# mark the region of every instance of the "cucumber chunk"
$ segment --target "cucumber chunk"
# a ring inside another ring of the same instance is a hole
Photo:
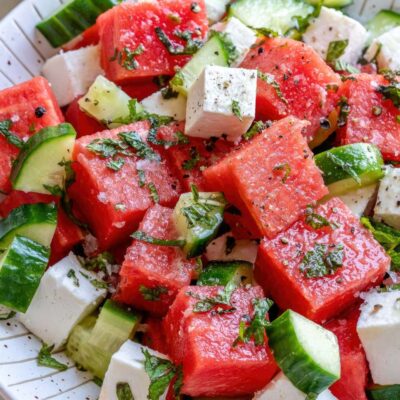
[[[7,217],[0,221],[0,249],[4,249],[10,244],[12,240],[17,234],[23,236],[27,237],[47,247],[49,247],[55,231],[57,223],[57,210],[54,203],[48,204],[38,203],[36,204],[29,204],[23,205],[11,211],[11,212]]]
[[[400,399],[400,383],[395,385],[382,386],[376,385],[371,387],[366,390],[368,391],[366,391],[368,399],[373,400],[389,400]]]
[[[253,283],[253,266],[251,263],[244,261],[233,261],[229,262],[212,262],[208,264],[206,269],[201,272],[196,285],[205,286],[226,286],[229,284],[233,284],[236,286],[251,284]]]
[[[186,96],[191,86],[200,75],[207,65],[225,66],[225,67],[229,66],[230,60],[234,55],[235,50],[229,40],[222,34],[214,34],[183,68],[174,76],[170,82],[172,89]]]
[[[61,6],[49,17],[41,22],[35,27],[43,34],[53,47],[59,47],[69,42],[85,30],[95,24],[98,16],[122,1],[120,0],[71,0]]]
[[[303,21],[314,15],[315,7],[304,0],[277,0],[273,1],[267,0],[239,0],[231,5],[229,14],[234,16],[253,29],[260,29],[275,33],[281,36],[288,34],[293,29],[298,29]]]
[[[322,6],[328,7],[331,8],[336,8],[338,9],[343,8],[352,4],[353,2],[353,0],[323,0],[322,2]],[[316,6],[318,6],[320,2],[320,0],[307,0],[307,2]]]
[[[110,300],[107,300],[101,310],[95,325],[91,333],[91,337],[90,341],[92,345],[96,346],[112,354],[119,350],[120,346],[127,340],[133,337],[135,331],[140,321],[140,315]]]
[[[22,236],[16,235],[7,249],[0,257],[0,304],[8,307],[13,310],[23,312],[27,310],[36,291],[47,266],[49,255],[49,249],[41,244]]]
[[[24,145],[13,166],[11,177],[12,184],[14,189],[26,192],[33,192],[47,194],[54,194],[53,190],[59,192],[64,188],[65,174],[65,164],[71,160],[73,147],[75,142],[76,132],[71,124],[65,123],[57,126],[45,128],[41,130],[30,138]]]
[[[201,255],[208,244],[216,235],[220,226],[223,221],[223,217],[224,209],[226,205],[226,201],[222,193],[216,192],[198,192],[193,188],[191,193],[185,193],[181,195],[179,200],[175,207],[173,215],[174,221],[177,231],[181,238],[185,240],[185,244],[183,250],[189,258],[195,257]]]
[[[369,44],[376,38],[381,35],[398,26],[400,26],[400,14],[395,12],[391,10],[381,10],[368,22],[366,26],[369,33]]]
[[[331,332],[291,310],[287,310],[267,327],[268,342],[273,352],[276,361],[283,372],[298,389],[307,394],[319,394],[340,378],[340,357],[338,344],[336,336]]]
[[[382,178],[384,174],[382,168],[384,164],[382,156],[378,148],[372,144],[362,143],[358,143],[330,149],[315,156],[315,160],[316,164],[322,172],[324,180],[329,189],[330,196],[334,196],[342,194],[354,189],[370,185]]]

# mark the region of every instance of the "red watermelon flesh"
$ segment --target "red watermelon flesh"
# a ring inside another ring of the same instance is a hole
[[[165,333],[169,350],[169,354],[176,363],[182,363],[184,379],[182,392],[187,395],[211,397],[222,396],[240,396],[252,394],[265,386],[277,371],[277,366],[267,345],[256,346],[253,341],[246,344],[240,343],[236,346],[231,346],[239,334],[239,325],[244,315],[252,316],[254,311],[252,303],[254,299],[264,297],[261,287],[242,288],[236,289],[231,298],[231,303],[235,308],[235,312],[218,314],[215,310],[201,313],[193,312],[193,308],[198,300],[192,296],[214,297],[223,287],[190,286],[182,289],[178,294],[164,321]]]
[[[53,93],[47,80],[41,77],[36,77],[31,80],[0,91],[0,121],[11,120],[12,124],[10,130],[11,132],[25,141],[36,132],[45,127],[57,125],[64,121],[63,116]],[[9,180],[13,161],[19,153],[19,149],[7,141],[4,136],[0,134],[0,192],[7,192],[11,191],[11,184]]]
[[[385,273],[390,268],[390,260],[383,249],[375,240],[370,232],[360,225],[359,221],[339,198],[333,198],[326,203],[315,208],[313,212],[329,221],[332,225],[316,229],[306,223],[304,217],[272,240],[264,239],[259,248],[255,274],[258,281],[264,285],[265,289],[282,309],[292,309],[315,321],[322,322],[334,317],[354,303],[358,293],[380,283]],[[334,273],[320,277],[307,277],[300,269],[305,255],[315,249],[316,243],[325,244],[328,249],[337,249],[338,244],[343,246],[343,259],[342,266],[338,267]]]
[[[306,206],[320,199],[328,193],[320,173],[313,160],[312,155],[302,134],[308,126],[307,122],[289,117],[275,123],[238,150],[233,152],[218,163],[204,171],[204,176],[210,188],[222,190],[230,203],[234,204],[242,213],[243,221],[248,229],[257,237],[265,236],[271,238],[281,231],[287,228],[298,219]]]
[[[143,344],[146,346],[163,354],[167,354],[167,349],[165,337],[163,330],[163,324],[161,319],[152,317],[150,317],[145,320],[146,330],[143,336]]]
[[[150,312],[155,315],[161,316],[166,314],[180,288],[189,284],[197,264],[195,260],[187,260],[182,250],[177,247],[155,245],[140,241],[134,240],[132,244],[128,249],[124,262],[120,271],[120,280],[115,298],[116,300]],[[156,205],[149,209],[140,225],[139,230],[154,238],[173,240],[178,239],[172,216],[174,210]]]

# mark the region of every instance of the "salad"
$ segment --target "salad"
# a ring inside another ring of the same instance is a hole
[[[19,321],[43,343],[34,367],[63,371],[69,367],[54,356],[63,349],[78,367],[89,372],[101,389],[99,400],[169,400],[183,396],[197,398],[253,398],[259,400],[390,400],[400,399],[400,152],[400,14],[385,9],[364,25],[343,13],[350,0],[199,0],[70,0],[36,27],[53,47],[63,49],[43,65],[42,76],[0,91],[0,322]]]

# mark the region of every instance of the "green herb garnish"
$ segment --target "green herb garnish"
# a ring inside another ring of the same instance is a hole
[[[335,229],[337,228],[337,224],[336,223],[332,223],[324,217],[321,215],[314,212],[314,208],[311,204],[306,207],[305,213],[306,217],[305,218],[305,222],[314,229],[319,229],[323,227],[332,227],[330,228]]]
[[[165,239],[155,238],[142,231],[135,231],[131,236],[132,238],[137,240],[143,242],[155,245],[171,247],[182,247],[186,244],[184,240],[169,240]]]
[[[107,167],[108,168],[114,171],[118,171],[122,168],[125,163],[125,160],[121,158],[119,158],[117,159],[108,161],[106,165]]]
[[[109,58],[111,62],[116,61],[124,68],[130,71],[135,70],[140,66],[135,57],[142,54],[146,50],[142,44],[139,44],[136,49],[132,51],[125,46],[122,51],[118,51],[118,49],[115,49],[113,57]]]
[[[286,181],[289,177],[291,172],[291,168],[289,164],[286,162],[282,163],[280,163],[274,166],[273,169],[275,171],[284,171],[284,175],[282,179],[282,183],[285,183]]]
[[[119,382],[121,383],[117,383],[116,387],[116,391],[117,399],[120,400],[134,400],[134,396],[133,395],[129,384],[125,382],[123,383]]]
[[[55,345],[49,346],[47,344],[43,343],[42,347],[39,352],[37,360],[37,365],[55,369],[56,369],[60,371],[64,371],[68,369],[67,365],[61,363],[51,356],[51,352],[53,351]]]
[[[147,287],[143,285],[140,285],[139,290],[145,300],[150,301],[160,301],[160,295],[168,293],[168,289],[166,287],[162,286],[158,286],[151,288]]]
[[[0,313],[0,320],[5,321],[3,320],[7,320],[13,318],[16,314],[16,312],[14,311],[10,311],[8,312],[4,312]]]
[[[159,203],[160,200],[158,192],[156,186],[155,187],[154,183],[151,182],[147,184],[147,186],[150,192],[150,195],[154,203]]]
[[[174,35],[178,38],[183,40],[186,42],[185,46],[174,42],[170,39],[161,27],[156,27],[155,32],[158,38],[161,42],[166,48],[170,54],[175,55],[192,55],[196,53],[203,45],[203,41],[200,39],[193,39],[192,37],[193,33],[188,30],[185,31],[175,30]]]
[[[19,148],[23,147],[24,143],[19,137],[10,131],[10,129],[12,125],[12,121],[8,119],[9,120],[6,120],[0,121],[0,135],[3,135],[8,142],[9,143]]]
[[[191,147],[189,151],[190,159],[183,161],[182,166],[183,169],[187,171],[189,170],[193,170],[199,162],[201,158],[199,153],[196,147]]]
[[[250,128],[243,136],[243,137],[245,140],[249,140],[260,133],[265,129],[271,126],[271,123],[269,122],[257,121],[253,123],[253,124]]]
[[[348,39],[344,40],[333,41],[329,43],[326,59],[327,63],[334,63],[344,54],[347,47],[349,43]]]
[[[275,80],[274,76],[268,73],[264,73],[258,70],[257,71],[258,78],[265,82],[273,87],[278,97],[283,103],[288,104],[288,103],[287,99],[283,96],[280,86],[276,80]]]
[[[239,102],[236,100],[232,100],[232,102],[231,109],[233,114],[241,121],[243,120],[242,111],[241,111]]]
[[[380,85],[376,90],[377,92],[382,94],[385,99],[391,100],[393,104],[396,108],[400,109],[400,83],[396,82],[394,82],[389,85]]]
[[[79,281],[79,280],[76,275],[75,270],[71,269],[70,269],[67,274],[67,277],[71,279],[72,280],[74,285],[78,287],[80,286]]]

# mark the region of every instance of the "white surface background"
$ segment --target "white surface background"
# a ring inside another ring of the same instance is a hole
[[[0,18],[2,17],[16,5],[21,0],[0,0]]]

